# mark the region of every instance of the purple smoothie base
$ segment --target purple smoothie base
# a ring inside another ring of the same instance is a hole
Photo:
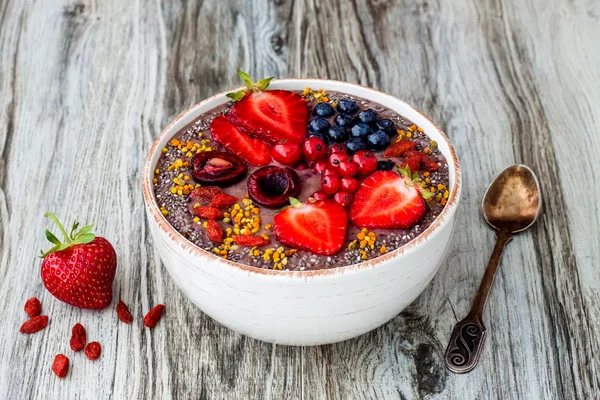
[[[287,257],[287,265],[281,267],[285,270],[310,270],[341,267],[356,264],[382,255],[380,246],[385,246],[387,253],[404,245],[415,238],[431,225],[445,207],[433,198],[421,222],[410,229],[372,229],[377,238],[374,249],[367,247],[361,250],[358,245],[351,251],[348,246],[362,229],[349,222],[345,243],[341,251],[334,255],[325,256],[299,250],[294,254]],[[213,249],[217,246],[208,239],[202,224],[203,219],[198,223],[193,221],[194,216],[192,212],[194,203],[188,195],[171,194],[171,189],[174,185],[173,180],[180,174],[191,176],[191,167],[168,171],[168,167],[177,160],[189,161],[184,152],[167,143],[167,152],[162,154],[156,167],[160,171],[155,177],[154,189],[159,207],[168,211],[166,219],[174,228],[190,241],[199,247],[214,254]],[[255,205],[260,211],[261,229],[256,235],[265,234],[270,236],[271,241],[269,245],[258,247],[261,256],[250,256],[250,248],[242,247],[229,251],[228,260],[260,268],[274,269],[273,261],[263,259],[265,249],[290,248],[280,244],[272,235],[272,230],[265,230],[264,226],[273,222],[275,211]],[[214,118],[227,112],[233,104],[229,103],[215,108],[199,117],[192,123],[174,135],[171,139],[196,142],[211,138],[209,127]],[[419,143],[418,150],[429,146],[433,151],[430,157],[438,163],[439,170],[429,173],[430,186],[444,185],[449,188],[448,168],[447,161],[437,148],[430,146],[430,138],[423,133],[414,130],[411,139]],[[395,122],[398,129],[408,132],[413,123],[379,104],[343,94],[330,92],[327,95],[331,103],[343,98],[355,99],[359,104],[360,110],[370,108],[378,112],[381,119],[387,118]],[[297,170],[302,186],[298,199],[304,203],[311,194],[320,189],[320,175],[309,168],[304,170]],[[224,189],[225,193],[242,199],[246,194],[246,178],[239,183]],[[312,118],[312,109],[317,102],[312,100],[307,104],[309,108],[309,119]],[[209,146],[214,150],[225,151],[211,140]],[[219,223],[224,230],[232,225],[221,220]],[[248,166],[248,177],[257,167]],[[403,158],[393,159],[398,166],[402,163]],[[382,152],[377,152],[377,159],[383,159]],[[424,171],[419,171],[419,175],[423,178]],[[334,115],[328,119],[333,124]],[[194,185],[194,180],[190,179],[188,183]],[[391,141],[395,141],[396,136],[392,136]],[[273,160],[272,165],[280,165]]]

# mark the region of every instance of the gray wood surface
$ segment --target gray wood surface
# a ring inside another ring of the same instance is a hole
[[[144,1],[0,0],[0,373],[0,399],[58,398],[123,399],[177,398],[222,399],[423,399],[591,399],[600,397],[600,169],[600,2],[592,0],[402,0],[278,0]],[[390,323],[362,337],[335,345],[310,348],[278,347],[243,337],[216,324],[192,305],[172,283],[154,250],[143,212],[141,172],[145,155],[160,130],[176,114],[207,96],[238,85],[235,70],[239,67],[257,76],[332,78],[371,86],[397,96],[427,112],[450,136],[462,161],[464,191],[454,238],[445,265],[417,301]],[[441,358],[454,323],[466,314],[495,240],[479,213],[479,202],[488,183],[503,167],[515,162],[527,163],[539,174],[544,194],[544,214],[534,229],[515,238],[508,247],[485,313],[489,334],[481,364],[469,375],[459,376],[446,372]],[[82,311],[62,304],[45,291],[39,277],[38,249],[45,247],[43,212],[52,210],[62,218],[97,222],[97,231],[115,244],[119,259],[114,295],[127,301],[137,319],[130,327],[118,322],[112,308],[99,312]],[[19,334],[25,299],[38,295],[51,322],[47,330],[31,336]],[[103,344],[102,358],[94,363],[68,349],[69,329],[76,321],[85,324],[90,339]],[[158,301],[167,305],[165,318],[155,330],[143,329],[140,317]],[[67,379],[59,380],[49,370],[55,353],[68,353],[73,367]]]

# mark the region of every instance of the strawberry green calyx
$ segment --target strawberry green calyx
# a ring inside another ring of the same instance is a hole
[[[227,93],[227,96],[235,101],[239,101],[248,93],[256,91],[267,90],[268,87],[271,81],[274,77],[270,77],[262,79],[255,83],[250,75],[238,69],[238,73],[244,84],[246,88],[236,92]]]
[[[412,186],[416,187],[418,191],[422,198],[426,200],[434,196],[434,194],[428,190],[426,190],[417,172],[411,173],[410,169],[408,165],[403,168],[398,165],[398,171],[401,176],[405,178],[409,178],[410,182],[404,183],[408,186]]]
[[[53,233],[48,230],[45,233],[47,238],[54,246],[45,253],[42,249],[40,258],[44,258],[50,253],[63,250],[71,246],[88,243],[94,240],[95,234],[91,233],[94,224],[87,225],[81,228],[79,231],[75,232],[79,226],[78,222],[74,220],[70,233],[68,234],[62,225],[54,214],[48,212],[43,215],[53,220],[62,234],[64,239],[64,243],[59,240]]]

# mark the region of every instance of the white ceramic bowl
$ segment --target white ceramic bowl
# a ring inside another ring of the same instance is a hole
[[[235,331],[263,341],[292,345],[314,345],[331,343],[353,338],[379,327],[397,315],[419,295],[433,278],[441,263],[451,238],[460,196],[460,168],[456,154],[444,133],[422,113],[399,99],[367,87],[337,81],[308,79],[286,79],[273,81],[272,89],[301,90],[308,87],[342,92],[379,103],[397,112],[423,128],[426,134],[438,142],[440,150],[449,163],[450,195],[446,207],[434,223],[419,236],[404,246],[372,260],[342,268],[292,272],[259,269],[226,260],[197,247],[172,228],[160,212],[152,187],[153,172],[162,149],[174,134],[205,112],[228,101],[225,92],[207,99],[185,111],[166,127],[154,143],[147,158],[143,178],[144,199],[151,232],[160,255],[173,280],[192,302],[212,318]]]

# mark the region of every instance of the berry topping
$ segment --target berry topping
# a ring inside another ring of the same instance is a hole
[[[382,130],[379,130],[372,134],[367,137],[367,143],[370,149],[374,151],[382,150],[386,148],[390,145],[390,140],[388,135]]]
[[[359,185],[359,183],[357,179],[348,177],[341,178],[340,189],[343,191],[350,193],[354,193],[357,189]]]
[[[329,175],[324,175],[321,179],[321,189],[324,193],[328,195],[332,195],[338,191],[340,187],[340,178],[336,175],[331,174]]]
[[[337,169],[342,161],[347,161],[349,157],[346,153],[332,153],[328,158],[328,166],[334,170],[337,171]]]
[[[210,207],[212,207],[221,210],[226,209],[232,206],[238,201],[238,197],[231,196],[225,193],[217,193],[213,198],[210,203]]]
[[[352,161],[358,164],[358,174],[361,175],[366,176],[376,171],[377,167],[377,160],[375,156],[371,151],[366,150],[362,150],[355,153],[352,158]]]
[[[348,115],[352,115],[357,112],[358,108],[358,104],[356,101],[348,99],[342,99],[344,100],[340,100],[337,106],[337,111],[340,113]]]
[[[379,119],[377,112],[371,109],[361,111],[358,115],[358,118],[360,121],[365,123],[369,125],[374,125]]]
[[[385,132],[389,135],[392,135],[396,133],[396,127],[394,123],[394,122],[389,119],[382,119],[377,122],[377,128]]]
[[[351,128],[350,137],[355,138],[359,138],[366,139],[368,135],[370,135],[372,131],[370,126],[363,122],[359,122],[356,124]]]
[[[349,128],[354,122],[354,118],[351,116],[343,114],[340,114],[335,117],[334,122],[336,125],[345,128]]]
[[[271,150],[270,146],[258,139],[250,137],[243,133],[228,121],[225,116],[217,116],[210,125],[211,134],[213,139],[232,153],[236,155],[251,165],[259,166],[268,165],[271,161]],[[198,153],[197,156],[207,154],[205,153]]]
[[[246,236],[240,235],[238,236],[233,236],[232,238],[235,244],[245,247],[252,247],[266,245],[271,241],[269,239],[262,236]]]
[[[202,186],[204,187],[197,188],[191,191],[189,197],[195,202],[199,203],[203,205],[209,205],[214,197],[218,194],[223,193],[223,191],[220,187],[214,186]]]
[[[322,160],[315,162],[312,166],[312,167],[315,173],[319,173],[319,174],[324,172],[328,165],[328,162],[324,160]]]
[[[328,120],[322,117],[316,117],[311,120],[308,125],[308,129],[310,133],[325,133],[331,126]]]
[[[208,239],[213,242],[217,244],[221,243],[223,239],[223,231],[219,224],[214,220],[208,220],[207,222],[207,226],[206,230]]]
[[[231,93],[227,96],[238,101],[231,109],[228,115],[233,124],[246,133],[259,138],[269,143],[275,143],[280,140],[287,139],[300,143],[305,139],[306,135],[307,106],[302,97],[295,93],[284,90],[266,90],[272,78],[267,78],[255,83],[248,74],[238,71],[240,76],[246,85],[245,89],[235,93]]]
[[[408,158],[402,163],[401,168],[405,169],[408,165],[408,167],[411,171],[415,171],[419,170],[421,164],[421,160],[419,156],[418,155],[414,155],[414,156]]]
[[[431,193],[421,189],[416,172],[411,178],[409,170],[399,169],[400,175],[392,171],[378,171],[374,173],[363,182],[355,194],[353,203],[350,210],[350,218],[354,224],[360,227],[373,228],[396,229],[396,228],[409,229],[418,223],[425,216],[426,206],[423,196],[430,197]]]
[[[324,133],[318,132],[314,132],[316,133],[309,133],[309,138],[314,137],[320,138],[326,145],[329,143],[329,139],[326,132]]]
[[[317,201],[304,204],[291,197],[290,202],[292,206],[285,209],[274,217],[274,235],[281,243],[295,248],[309,251],[316,254],[329,255],[337,253],[343,246],[346,234],[348,220],[346,210],[337,203],[330,201]]]
[[[323,140],[319,138],[315,137],[311,137],[302,143],[302,154],[304,159],[308,161],[317,161],[324,158],[327,154],[327,148]]]
[[[320,102],[322,103],[317,103],[313,110],[313,115],[314,115],[327,118],[328,117],[332,116],[334,113],[333,107],[329,104],[325,102]]]
[[[387,160],[382,160],[377,162],[377,170],[389,171],[393,169],[396,165],[394,162]]]
[[[283,168],[275,166],[268,166],[259,169],[252,173],[248,179],[247,186],[248,194],[255,203],[268,208],[278,208],[283,206],[288,203],[290,197],[297,196],[300,191],[300,180],[298,174],[292,168]]]
[[[108,307],[112,299],[112,283],[115,275],[117,264],[117,257],[114,248],[107,240],[91,233],[94,224],[85,226],[75,233],[80,224],[75,221],[68,235],[56,217],[51,213],[46,213],[45,216],[51,218],[58,227],[64,238],[64,244],[50,231],[46,230],[46,237],[54,246],[48,251],[42,254],[41,276],[45,287],[53,295],[60,300],[75,307],[90,309],[102,309]]]
[[[327,131],[327,135],[330,141],[335,143],[339,143],[344,142],[348,140],[348,133],[345,128],[343,128],[337,125],[336,124]]]
[[[197,183],[224,187],[229,186],[242,180],[247,172],[247,167],[243,160],[237,156],[233,154],[225,152],[198,152],[191,161],[193,167],[192,176]]]
[[[346,153],[346,147],[342,144],[335,144],[329,149],[330,154],[341,153]]]
[[[201,206],[194,206],[193,211],[194,215],[201,218],[212,219],[219,219],[223,217],[223,212],[216,208],[212,207],[203,206],[199,205]]]
[[[273,146],[272,155],[273,159],[281,164],[293,166],[300,160],[302,154],[300,146],[298,143],[284,139]]]
[[[353,198],[353,194],[343,191],[338,191],[334,196],[334,201],[343,207],[347,209],[349,208],[352,203]]]
[[[410,140],[402,140],[393,144],[387,148],[383,155],[386,158],[391,158],[403,156],[405,152],[414,150],[418,143]]]
[[[357,163],[350,161],[346,159],[346,160],[341,161],[338,166],[337,170],[340,176],[345,177],[352,177],[356,175],[357,175],[358,171],[359,168]]]
[[[315,192],[309,197],[315,200],[324,200],[328,199],[328,195],[325,193],[321,191],[316,191],[318,192]]]
[[[365,150],[367,149],[367,145],[365,141],[363,139],[359,138],[352,138],[346,143],[347,153],[351,155],[361,150]]]

